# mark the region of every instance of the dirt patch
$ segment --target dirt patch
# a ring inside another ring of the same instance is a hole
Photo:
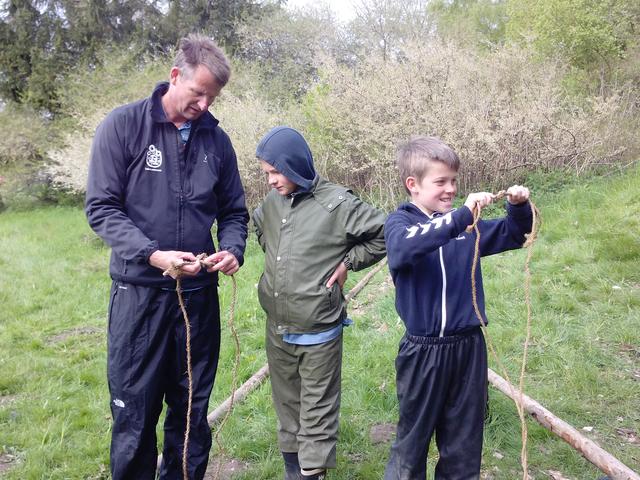
[[[2,408],[8,406],[12,404],[17,400],[18,396],[16,395],[3,395],[5,396],[0,395],[0,408]]]
[[[7,471],[13,467],[17,461],[17,456],[7,453],[0,453],[0,474]]]
[[[389,423],[385,423],[381,424],[376,424],[371,427],[369,436],[370,440],[373,444],[377,444],[388,443],[392,440],[396,433],[396,425]]]
[[[639,434],[635,430],[628,428],[616,428],[615,430],[618,436],[625,441],[632,444],[640,445],[640,438]]]
[[[79,327],[67,330],[66,330],[50,337],[49,337],[48,341],[50,344],[54,344],[63,342],[73,337],[92,335],[100,335],[104,334],[104,329],[97,327]]]
[[[621,344],[620,347],[620,351],[625,354],[628,355],[631,359],[636,360],[640,360],[640,347],[636,346],[637,345],[625,344]]]
[[[250,466],[250,464],[237,459],[224,457],[216,457],[211,459],[204,477],[204,480],[230,480],[236,477],[237,474],[247,471]]]

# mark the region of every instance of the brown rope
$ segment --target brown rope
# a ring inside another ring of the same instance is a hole
[[[222,460],[222,456],[224,449],[219,439],[220,433],[231,414],[234,406],[235,394],[238,382],[238,373],[240,358],[240,348],[239,337],[234,323],[235,313],[235,308],[237,301],[237,285],[235,277],[231,274],[232,288],[232,300],[229,308],[228,325],[233,337],[235,348],[235,357],[232,375],[232,383],[230,401],[229,407],[225,415],[219,424],[217,429],[214,435],[214,439],[219,449],[219,458],[215,474],[213,478],[217,480],[221,470]]]
[[[532,315],[530,286],[531,288],[531,278],[530,263],[532,256],[532,248],[537,236],[540,226],[540,217],[538,209],[533,202],[529,201],[532,212],[532,231],[525,235],[526,240],[523,246],[528,250],[525,262],[525,301],[527,309],[526,331],[518,387],[518,399],[515,403],[521,424],[521,437],[522,441],[521,458],[521,463],[523,470],[523,480],[528,480],[527,442],[528,434],[523,404],[525,370],[531,333],[531,323]],[[474,231],[476,235],[471,275],[472,285],[472,300],[475,313],[480,322],[488,346],[496,362],[510,385],[512,384],[506,369],[500,359],[490,338],[486,324],[480,312],[477,300],[477,290],[475,274],[479,258],[480,232],[477,225],[480,218],[480,208],[476,207],[473,212],[474,221],[466,230],[467,232]],[[507,195],[503,189],[493,196],[496,201]],[[511,397],[516,398],[515,391]]]
[[[176,291],[180,308],[184,318],[186,337],[186,350],[188,385],[188,399],[184,440],[182,458],[182,466],[183,480],[188,480],[188,474],[187,463],[190,428],[192,409],[193,387],[191,352],[191,333],[190,322],[183,298],[181,284],[182,266],[196,262],[183,261],[173,265],[163,272],[164,276],[170,275],[175,277],[176,281]],[[217,445],[222,453],[223,449],[218,437],[233,408],[234,398],[234,394],[237,387],[240,356],[240,346],[237,331],[234,324],[235,312],[235,307],[237,300],[237,285],[235,277],[231,275],[233,289],[228,324],[231,330],[235,345],[235,360],[232,377],[232,387],[231,400],[228,412],[221,422],[214,436]],[[204,261],[207,255],[202,253],[196,257],[196,261],[200,263],[201,268],[207,269],[211,266]],[[218,478],[220,473],[221,461],[219,461],[216,473],[214,479]]]

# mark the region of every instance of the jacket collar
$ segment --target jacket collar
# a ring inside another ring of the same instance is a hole
[[[417,215],[419,216],[426,217],[430,220],[444,215],[450,212],[441,213],[439,212],[435,212],[430,215],[427,214],[417,206],[410,202],[406,202],[399,205],[399,210],[403,210],[413,215]],[[456,210],[455,208],[450,211]]]
[[[168,91],[169,86],[169,82],[163,81],[165,82],[159,82],[155,87],[150,98],[150,111],[152,119],[156,122],[161,123],[170,123],[164,111],[161,100],[163,95]],[[206,112],[196,120],[192,122],[192,128],[201,129],[199,128],[213,129],[220,123],[210,112]]]

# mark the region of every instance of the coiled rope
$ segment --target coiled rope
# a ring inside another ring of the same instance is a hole
[[[529,200],[532,213],[532,229],[530,233],[525,235],[526,240],[522,246],[528,250],[525,262],[525,301],[527,312],[525,341],[524,341],[517,396],[518,400],[514,401],[520,419],[522,444],[521,453],[521,465],[523,469],[523,480],[528,480],[528,466],[527,445],[528,433],[523,404],[524,386],[524,379],[531,332],[531,320],[532,316],[531,299],[531,277],[530,264],[533,251],[532,247],[537,238],[541,223],[541,218],[538,210],[534,203]],[[480,253],[480,232],[477,224],[480,218],[481,209],[477,206],[473,211],[473,223],[465,230],[469,232],[474,231],[476,235],[474,249],[474,254],[471,273],[472,293],[472,300],[475,313],[480,323],[488,346],[496,362],[510,385],[512,384],[507,371],[500,359],[490,338],[486,324],[480,312],[477,300],[477,288],[475,275]],[[494,200],[502,199],[506,195],[506,191],[502,190],[493,195]],[[512,391],[514,400],[517,395]]]
[[[174,264],[163,272],[163,276],[173,276],[176,281],[176,293],[185,324],[187,372],[188,380],[188,399],[182,457],[182,466],[183,480],[189,480],[188,471],[188,449],[192,409],[193,387],[191,352],[191,329],[190,322],[183,298],[181,285],[182,267],[199,261],[201,268],[206,269],[213,266],[203,260],[207,257],[206,253],[201,253],[196,258],[196,262],[184,261]],[[233,409],[234,395],[238,381],[238,372],[240,357],[240,348],[239,339],[234,320],[235,316],[235,308],[237,301],[237,284],[234,276],[230,275],[232,283],[232,300],[229,308],[228,325],[231,331],[235,347],[235,357],[232,375],[232,389],[230,406],[226,414],[220,423],[214,435],[214,439],[221,453],[225,451],[219,439],[220,433]],[[214,479],[219,477],[222,462],[219,460]]]

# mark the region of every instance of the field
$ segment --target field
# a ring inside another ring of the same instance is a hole
[[[108,251],[90,230],[80,208],[51,207],[25,211],[6,211],[0,214],[0,443],[0,477],[8,479],[107,479],[110,418],[106,376],[105,332],[109,282],[107,273]],[[527,394],[595,441],[634,470],[640,471],[640,206],[640,169],[634,168],[620,175],[559,185],[548,184],[532,194],[543,215],[543,228],[532,259],[533,327],[525,385]],[[350,313],[356,324],[345,331],[343,390],[338,468],[330,479],[380,479],[389,450],[388,440],[372,434],[394,424],[397,414],[393,361],[403,327],[393,308],[393,287],[383,269],[352,303]],[[525,251],[517,251],[482,260],[491,338],[512,379],[517,378],[524,337],[526,312],[523,292]],[[281,479],[281,460],[275,437],[275,422],[268,381],[238,406],[220,436],[225,458],[235,458],[245,469],[235,479]],[[255,288],[262,266],[261,252],[251,237],[245,265],[237,276],[239,289],[235,320],[242,345],[239,379],[243,382],[264,364],[263,337],[264,315],[257,302]],[[513,402],[491,388],[483,463],[483,478],[511,480],[522,476],[519,465],[520,425]],[[603,475],[570,447],[529,418],[528,439],[529,469],[532,478],[596,479]],[[212,410],[229,394],[234,351],[225,326],[221,363],[211,403]],[[231,296],[229,280],[222,279],[221,294],[224,323]],[[347,289],[355,284],[360,275],[349,279]],[[501,373],[491,358],[492,368]]]

